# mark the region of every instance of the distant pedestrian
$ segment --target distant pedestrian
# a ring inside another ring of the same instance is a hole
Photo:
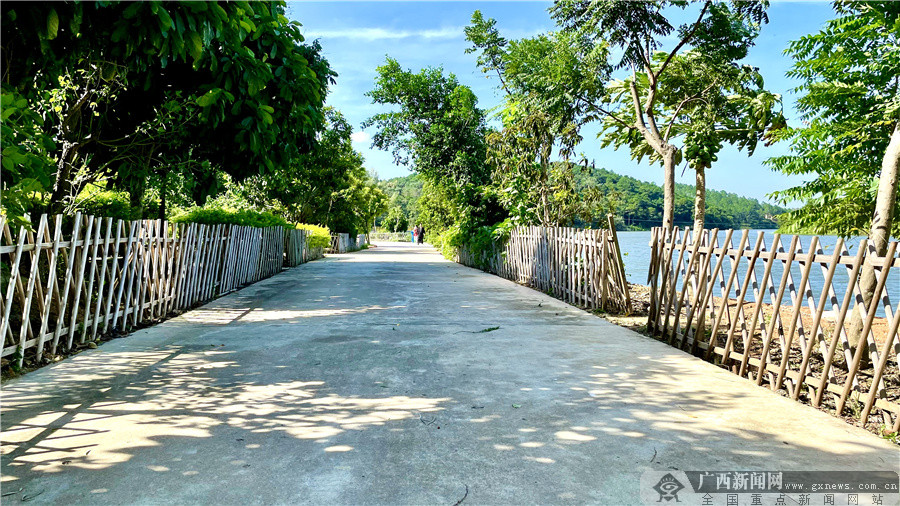
[[[423,226],[419,228],[418,240],[418,244],[424,244],[424,237],[425,231],[424,226]]]
[[[413,242],[414,244],[418,242],[419,234],[420,236],[420,229],[418,224],[414,226],[413,233]]]

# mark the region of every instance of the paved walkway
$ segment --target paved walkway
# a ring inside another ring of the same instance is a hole
[[[387,243],[371,251],[332,256],[288,271],[171,320],[6,383],[2,389],[2,488],[5,502],[58,503],[270,504],[274,503],[355,504],[374,503],[463,504],[638,503],[641,474],[650,470],[896,470],[900,457],[898,448],[828,415],[780,397],[713,366],[524,287],[446,261],[428,248]]]

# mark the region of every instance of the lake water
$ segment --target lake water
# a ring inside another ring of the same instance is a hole
[[[651,231],[617,232],[625,266],[626,276],[629,282],[644,285],[648,284],[647,277],[649,269],[651,249],[649,245],[651,238]],[[849,277],[846,267],[838,266],[834,274],[833,283],[835,293],[839,301],[843,300]],[[900,297],[900,269],[894,268],[889,275],[886,287],[891,302],[896,304]],[[813,266],[809,280],[817,304],[824,285],[825,276],[820,266]],[[827,254],[833,254],[834,248],[838,241],[838,236],[819,236],[820,247]],[[776,292],[783,273],[782,262],[776,262],[773,266],[770,284],[774,281]],[[863,237],[854,237],[844,241],[850,255],[857,254],[859,244]],[[791,272],[795,286],[799,285],[801,277],[801,263],[794,261]],[[771,248],[775,230],[763,230],[766,247]],[[764,273],[764,263],[758,260],[754,269],[760,282]],[[806,252],[812,236],[801,235],[799,240]],[[755,245],[755,241],[759,230],[752,230],[747,241],[751,248]],[[792,235],[782,235],[782,243],[785,249],[789,248]],[[740,239],[740,231],[735,231],[732,240],[734,247],[738,246]],[[739,269],[739,279],[743,279],[743,275],[746,270],[746,259],[739,264],[744,267]],[[726,281],[730,270],[730,261],[723,266]],[[719,245],[725,238],[725,232],[719,232]],[[884,316],[884,310],[879,306],[878,316]],[[790,304],[787,294],[783,303]],[[735,281],[732,294],[739,282]],[[748,293],[748,300],[754,300]]]

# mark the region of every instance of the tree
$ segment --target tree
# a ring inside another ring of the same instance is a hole
[[[328,222],[336,194],[349,187],[354,171],[363,171],[363,157],[353,149],[351,140],[352,128],[342,113],[328,106],[325,110],[325,128],[317,135],[317,142],[308,153],[297,156],[289,164],[269,173],[249,178],[243,186],[243,196],[257,207],[278,206],[287,219],[297,222],[324,224]]]
[[[705,174],[717,159],[724,142],[752,155],[761,139],[786,125],[781,108],[781,96],[764,90],[762,77],[756,68],[731,62],[718,61],[693,50],[675,56],[670,62],[670,68],[661,78],[659,100],[663,117],[670,118],[671,136],[680,136],[683,146],[683,157],[696,173],[694,204],[694,233],[698,235],[704,230],[707,204]],[[609,127],[618,131],[619,125],[612,123]],[[655,57],[658,63],[664,55],[658,53]]]
[[[883,256],[890,235],[900,236],[900,227],[894,218],[900,210],[896,198],[898,165],[900,158],[900,34],[900,4],[892,2],[837,2],[834,7],[840,17],[828,22],[821,31],[791,42],[786,52],[796,60],[788,75],[803,82],[794,90],[802,94],[796,103],[805,127],[785,129],[778,137],[791,142],[791,154],[768,159],[769,167],[787,174],[799,174],[813,178],[803,184],[771,194],[782,203],[804,202],[802,207],[784,216],[780,225],[785,229],[818,233],[833,233],[845,236],[869,234],[870,242]]]
[[[390,204],[386,215],[382,220],[380,224],[390,232],[405,232],[410,228],[408,219],[400,206],[396,204],[396,198],[392,197],[389,200]]]
[[[496,192],[515,220],[526,223],[539,222],[544,226],[552,226],[570,220],[573,216],[558,212],[562,207],[551,208],[551,195],[578,197],[574,192],[560,192],[558,187],[571,177],[571,164],[565,163],[553,166],[551,159],[555,147],[559,145],[559,154],[567,161],[580,139],[578,121],[584,121],[585,109],[604,95],[603,84],[609,73],[604,46],[588,52],[580,41],[564,33],[549,34],[509,42],[500,35],[494,19],[484,19],[480,11],[474,11],[471,26],[465,27],[466,37],[472,44],[466,53],[478,53],[478,63],[484,73],[495,73],[499,81],[499,87],[505,94],[505,105],[500,114],[504,129],[488,134],[489,158],[495,169]],[[566,90],[578,90],[574,94]]]
[[[807,127],[787,130],[780,137],[791,141],[791,154],[770,159],[768,163],[774,169],[789,174],[814,175],[813,179],[801,185],[772,194],[785,204],[797,200],[804,202],[804,206],[785,215],[785,228],[849,236],[868,232],[869,242],[877,255],[885,256],[891,234],[900,236],[900,224],[893,220],[900,210],[897,199],[900,158],[900,4],[891,2],[836,2],[834,6],[840,17],[828,22],[819,33],[806,36],[790,44],[786,52],[795,58],[795,65],[787,74],[803,81],[796,91],[804,93],[796,104]],[[860,285],[864,304],[867,308],[873,299],[877,273],[867,262],[862,271]],[[865,364],[867,342],[862,333],[862,315],[854,310],[851,321],[850,343],[859,348]]]
[[[44,118],[43,129],[56,140],[52,156],[56,161],[50,198],[50,209],[58,212],[78,188],[73,186],[75,171],[90,172],[86,180],[107,179],[131,192],[132,200],[139,203],[151,175],[167,175],[173,167],[191,171],[195,201],[201,201],[215,189],[216,172],[224,172],[239,180],[286,163],[311,147],[321,126],[324,94],[334,76],[315,43],[305,46],[297,24],[283,17],[284,2],[180,3],[144,2],[132,3],[69,3],[3,4],[3,47],[4,87],[21,93]],[[184,159],[188,152],[195,160]]]
[[[437,206],[448,212],[441,214],[426,214],[434,219],[425,226],[435,232],[446,227],[448,222],[462,225],[466,227],[499,221],[501,213],[498,206],[483,194],[482,187],[490,183],[490,170],[485,162],[486,154],[485,135],[487,131],[484,112],[477,107],[477,99],[471,89],[460,84],[452,73],[445,77],[442,68],[426,68],[417,73],[402,69],[397,61],[388,57],[385,64],[378,67],[375,88],[366,94],[377,104],[396,106],[395,110],[374,115],[363,122],[363,128],[374,126],[379,130],[373,135],[373,146],[393,153],[395,163],[408,166],[426,180],[424,191],[429,199],[447,199]]]
[[[596,47],[608,45],[622,50],[622,57],[614,68],[630,68],[630,76],[624,80],[612,82],[613,99],[606,103],[595,103],[588,113],[603,119],[605,145],[630,146],[633,157],[639,160],[645,156],[664,165],[664,196],[663,227],[672,228],[675,217],[675,165],[681,162],[682,152],[672,141],[680,132],[673,126],[680,116],[674,112],[679,108],[664,107],[661,102],[667,91],[663,84],[675,59],[683,48],[688,47],[711,62],[726,63],[735,62],[745,57],[756,36],[759,24],[766,20],[765,11],[766,4],[761,2],[734,2],[732,7],[710,1],[703,2],[694,21],[675,28],[663,14],[663,10],[670,7],[685,10],[692,4],[680,1],[634,2],[626,0],[558,0],[551,9],[552,15],[565,32]],[[675,35],[676,44],[668,51],[658,51],[665,39]],[[691,101],[691,95],[669,96],[668,103]]]

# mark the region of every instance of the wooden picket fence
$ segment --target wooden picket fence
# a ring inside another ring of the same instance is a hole
[[[4,279],[0,291],[0,334],[3,338],[2,357],[22,365],[26,353],[32,353],[38,362],[46,352],[53,354],[93,340],[113,330],[122,331],[193,306],[280,272],[285,259],[285,240],[283,227],[258,228],[227,225],[173,224],[158,220],[128,221],[78,215],[71,217],[42,215],[32,231],[21,228],[15,236],[4,218],[0,217],[3,238],[0,242],[0,262]],[[316,258],[316,252],[302,252],[299,258],[289,251],[290,265]]]
[[[505,242],[495,242],[493,251],[484,254],[477,258],[466,248],[461,248],[456,256],[458,262],[471,267],[477,267],[502,277],[550,294],[571,304],[594,309],[614,310],[629,313],[631,308],[630,294],[618,241],[614,227],[609,230],[530,226],[514,228]]]
[[[320,258],[324,255],[324,247],[311,248],[307,245],[310,232],[306,230],[295,229],[288,231],[285,235],[285,263],[287,267],[292,267]]]
[[[345,253],[357,251],[365,244],[365,237],[363,234],[355,235],[351,235],[348,233],[335,233],[331,235],[331,242],[330,247],[325,251],[328,253]]]
[[[837,414],[856,416],[864,425],[873,413],[878,413],[886,427],[896,432],[900,427],[900,374],[897,366],[899,317],[892,308],[889,292],[900,286],[898,243],[891,243],[885,256],[877,256],[864,239],[852,256],[842,239],[835,245],[833,253],[826,254],[815,236],[804,246],[799,236],[774,235],[768,245],[762,232],[753,240],[748,230],[706,231],[698,239],[687,229],[666,231],[659,228],[652,231],[651,247],[649,332],[670,344],[722,365],[740,376],[814,406],[832,408]],[[864,303],[862,275],[867,269],[875,274],[876,288],[869,304]],[[853,346],[851,336],[859,336],[868,346]],[[817,264],[823,277],[811,278]]]

